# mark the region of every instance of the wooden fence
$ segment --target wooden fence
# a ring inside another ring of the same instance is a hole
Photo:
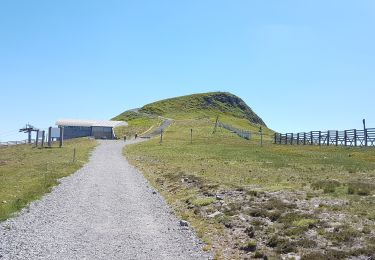
[[[366,128],[368,129],[359,130],[355,129],[340,131],[335,130],[323,131],[314,131],[298,133],[289,133],[283,134],[279,133],[275,133],[274,138],[274,144],[297,145],[306,145],[345,146],[365,146],[363,147],[371,146],[375,146],[375,128]]]

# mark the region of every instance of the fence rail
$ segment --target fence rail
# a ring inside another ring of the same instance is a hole
[[[340,131],[336,130],[320,131],[315,131],[296,133],[287,133],[283,134],[279,133],[275,133],[274,138],[274,144],[297,145],[306,145],[345,146],[361,146],[359,147],[375,146],[375,128],[368,128],[360,130],[354,129]]]
[[[218,126],[228,130],[232,132],[237,134],[239,136],[245,139],[250,140],[251,136],[251,132],[250,131],[246,131],[244,130],[238,129],[228,124],[225,124],[219,121],[218,122]]]

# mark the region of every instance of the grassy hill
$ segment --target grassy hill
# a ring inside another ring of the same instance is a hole
[[[182,218],[188,220],[206,244],[206,250],[211,250],[218,259],[231,259],[260,258],[277,259],[288,256],[305,259],[338,259],[375,257],[375,150],[371,148],[362,149],[358,148],[272,145],[272,131],[266,127],[262,119],[258,116],[239,98],[227,93],[216,92],[169,99],[146,105],[137,112],[150,120],[158,115],[174,119],[174,124],[165,131],[162,143],[156,138],[149,141],[128,147],[124,152],[129,160],[141,170],[153,185],[161,192],[168,202]],[[242,129],[254,131],[251,140],[246,140],[227,130],[220,128],[213,134],[214,121],[218,114],[220,120]],[[266,136],[263,146],[260,146],[258,131],[259,126],[263,126]],[[136,114],[134,120],[130,118],[131,113],[125,113],[130,122],[140,119]],[[194,136],[191,141],[191,128]]]
[[[196,94],[190,95],[167,99],[146,105],[139,110],[143,112],[177,119],[183,119],[205,117],[215,117],[216,115],[231,116],[240,119],[244,119],[253,124],[257,124],[262,126],[266,126],[262,119],[252,111],[252,109],[240,98],[230,93],[224,92],[212,92],[210,93]]]
[[[116,129],[118,136],[128,133],[130,135],[137,133],[141,133],[155,127],[159,126],[162,121],[161,117],[177,120],[185,120],[189,119],[196,120],[200,120],[205,119],[213,123],[218,115],[221,122],[229,124],[240,129],[257,132],[260,126],[262,126],[266,134],[273,134],[272,130],[268,129],[263,120],[240,98],[230,93],[224,92],[211,92],[207,93],[196,94],[166,99],[148,104],[139,109],[126,111],[113,118],[113,120],[123,120],[128,122],[130,126]]]

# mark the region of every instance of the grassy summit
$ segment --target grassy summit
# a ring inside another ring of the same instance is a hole
[[[189,95],[167,99],[148,104],[139,109],[135,109],[126,111],[113,118],[113,120],[123,120],[128,122],[129,126],[116,129],[116,133],[118,136],[139,134],[156,127],[160,125],[164,118],[170,118],[176,120],[206,120],[213,123],[218,115],[221,122],[229,124],[237,128],[257,132],[260,126],[263,127],[265,134],[271,135],[273,132],[269,130],[263,120],[240,98],[230,93],[224,92],[212,92]]]
[[[230,93],[224,92],[213,92],[209,93],[196,94],[172,98],[159,101],[146,105],[139,110],[148,114],[152,114],[179,119],[188,119],[200,117],[206,117],[219,115],[230,116],[241,119],[245,119],[249,121],[249,123],[256,124],[263,126],[266,126],[262,119],[256,114],[252,110],[242,99]]]

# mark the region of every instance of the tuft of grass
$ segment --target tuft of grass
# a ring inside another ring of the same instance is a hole
[[[204,198],[197,198],[193,200],[192,199],[192,204],[195,206],[200,207],[207,206],[215,202],[216,200],[216,199],[211,197],[208,197]]]
[[[50,191],[52,187],[58,184],[58,179],[69,175],[80,168],[88,161],[90,153],[96,145],[96,141],[85,138],[66,140],[63,148],[54,147],[52,148],[36,148],[31,145],[21,145],[10,147],[0,149],[0,157],[7,163],[0,165],[0,222],[12,216],[13,213],[17,212],[34,200],[38,199],[44,194]],[[76,150],[76,160],[73,164],[72,159],[74,147]]]

